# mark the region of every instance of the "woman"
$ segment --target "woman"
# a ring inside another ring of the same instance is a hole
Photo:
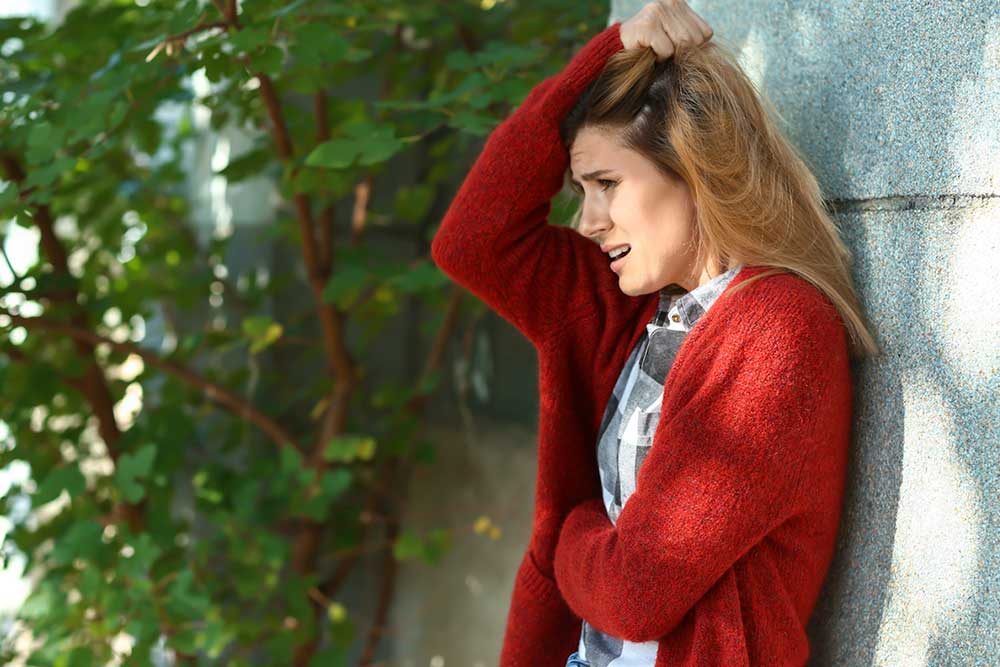
[[[849,252],[824,209],[817,181],[765,112],[762,101],[731,55],[708,40],[712,30],[680,0],[658,0],[623,23],[613,23],[582,48],[561,73],[543,80],[493,133],[453,201],[432,243],[432,256],[443,271],[481,298],[533,342],[539,358],[539,458],[532,537],[516,574],[501,656],[502,666],[804,665],[810,652],[805,629],[833,554],[842,501],[853,404],[850,357],[876,352],[851,282]],[[565,186],[565,176],[584,200],[572,227],[546,225],[551,199]]]

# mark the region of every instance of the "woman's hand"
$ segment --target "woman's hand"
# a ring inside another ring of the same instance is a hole
[[[645,5],[633,16],[622,23],[620,27],[620,38],[625,48],[651,47],[656,54],[657,61],[665,60],[680,50],[696,47],[710,39],[713,34],[711,27],[687,5],[684,0],[655,0]]]

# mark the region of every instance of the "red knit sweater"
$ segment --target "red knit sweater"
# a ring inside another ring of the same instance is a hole
[[[766,276],[734,294],[733,288],[769,267],[746,266],[685,338],[665,379],[660,423],[631,495],[613,527],[603,506],[595,451],[600,420],[620,370],[657,308],[657,292],[634,298],[623,293],[599,246],[568,227],[546,224],[551,200],[563,187],[569,155],[559,136],[558,123],[613,53],[623,48],[615,22],[585,45],[561,72],[540,82],[517,109],[495,129],[455,197],[431,244],[432,257],[438,266],[519,329],[536,347],[539,364],[539,443],[533,531],[515,578],[500,663],[504,667],[563,667],[578,644],[582,619],[609,635],[632,641],[658,640],[657,666],[803,665],[810,651],[805,629],[833,555],[841,508],[853,402],[846,329],[831,302],[814,285],[791,273]]]

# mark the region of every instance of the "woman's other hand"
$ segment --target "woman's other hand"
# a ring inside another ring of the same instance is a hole
[[[620,37],[624,48],[651,47],[656,54],[657,61],[662,61],[681,50],[696,47],[710,39],[713,34],[711,27],[687,5],[684,0],[655,0],[645,5],[633,16],[622,23],[620,27]]]

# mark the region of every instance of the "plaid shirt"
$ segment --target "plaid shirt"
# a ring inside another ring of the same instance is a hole
[[[669,369],[684,338],[698,320],[712,305],[743,265],[739,264],[689,292],[675,283],[661,289],[658,308],[626,362],[607,404],[599,431],[597,454],[604,503],[612,525],[616,522],[624,504],[635,488],[637,476],[645,456],[649,452],[660,416],[664,383]],[[658,644],[656,640],[639,643],[618,639],[602,633],[584,620],[578,649],[579,657],[592,667],[654,667]]]

